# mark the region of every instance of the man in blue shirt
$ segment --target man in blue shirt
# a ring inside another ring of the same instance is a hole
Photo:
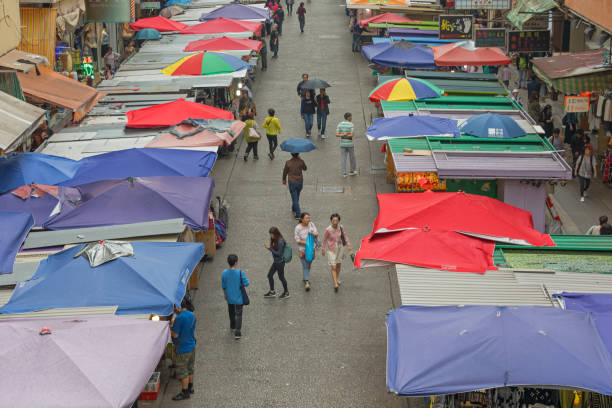
[[[242,295],[241,286],[249,286],[249,282],[244,272],[237,267],[238,257],[234,254],[230,254],[227,259],[229,267],[222,272],[222,287],[224,291],[224,296],[228,304],[229,317],[230,321],[230,330],[234,332],[236,341],[241,338],[242,316],[244,301]]]
[[[175,361],[177,378],[181,381],[182,391],[171,399],[176,401],[190,399],[190,394],[194,393],[193,386],[195,355],[196,341],[194,335],[196,324],[196,319],[193,313],[186,308],[189,302],[185,297],[181,303],[180,311],[175,304],[174,307],[175,316],[171,325],[171,335],[173,343],[176,345],[176,357]]]

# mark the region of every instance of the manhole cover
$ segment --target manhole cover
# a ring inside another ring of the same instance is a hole
[[[322,192],[325,193],[344,193],[344,187],[342,186],[324,186],[326,185],[322,186]]]

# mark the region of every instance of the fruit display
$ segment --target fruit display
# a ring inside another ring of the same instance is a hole
[[[433,172],[417,172],[413,173],[396,173],[395,177],[396,189],[399,192],[418,192],[428,190],[432,190],[441,191],[446,190],[446,181],[438,178],[437,173]]]

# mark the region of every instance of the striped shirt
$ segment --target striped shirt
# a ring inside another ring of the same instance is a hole
[[[354,145],[353,138],[354,126],[352,122],[345,120],[337,124],[336,132],[336,136],[341,138],[340,147],[353,147]]]

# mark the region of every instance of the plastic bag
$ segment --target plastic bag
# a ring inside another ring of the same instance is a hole
[[[310,232],[307,237],[306,239],[305,248],[305,259],[308,263],[309,262],[313,261],[315,257],[315,252],[316,246],[314,236],[312,232]]]

